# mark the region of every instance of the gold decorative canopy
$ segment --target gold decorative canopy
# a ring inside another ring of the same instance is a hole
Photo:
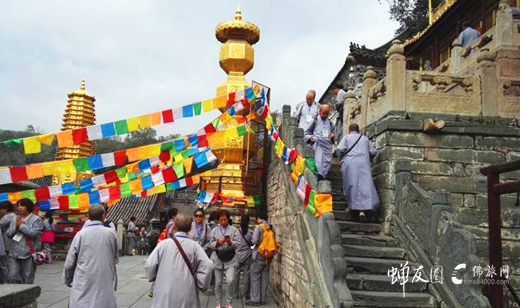
[[[230,39],[234,39],[243,40],[247,41],[250,45],[253,45],[259,41],[260,35],[260,29],[255,25],[249,22],[242,21],[241,9],[236,10],[235,20],[222,22],[223,23],[218,24],[215,31],[216,37],[220,42],[225,43]]]

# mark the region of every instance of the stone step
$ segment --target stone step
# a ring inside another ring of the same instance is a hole
[[[343,245],[345,253],[345,256],[356,257],[380,258],[385,259],[401,259],[406,260],[408,257],[408,252],[404,249],[396,247],[387,247],[369,246],[347,245]]]
[[[432,295],[425,293],[406,293],[403,298],[403,292],[389,292],[367,291],[362,291],[352,290],[351,294],[353,298],[355,307],[431,307],[436,307],[436,303],[435,299]]]
[[[333,210],[343,210],[347,209],[348,205],[347,201],[333,201]]]
[[[347,276],[347,283],[350,290],[380,291],[391,292],[403,292],[403,287],[398,280],[392,283],[392,277],[385,275],[357,274],[355,273],[349,273]],[[407,295],[409,291],[410,292],[423,292],[427,289],[428,283],[419,281],[415,282],[411,282],[415,273],[408,275],[408,281],[405,285],[405,291]],[[421,278],[426,279],[423,275]]]
[[[375,235],[353,234],[341,234],[342,240],[342,245],[348,245],[367,246],[390,247],[398,247],[398,241],[391,237],[380,235]]]
[[[353,219],[352,215],[351,215],[350,211],[340,210],[338,211],[334,210],[333,212],[336,221],[352,221]]]
[[[334,191],[330,193],[332,195],[333,201],[346,201],[346,200],[342,192],[343,191]]]
[[[389,270],[393,268],[401,269],[405,265],[407,261],[400,259],[367,258],[361,257],[345,257],[349,271],[350,272],[360,273],[383,274],[387,275]],[[408,265],[411,272],[414,268],[418,268],[417,264],[408,261]]]
[[[382,226],[380,224],[370,223],[363,223],[348,221],[337,221],[338,224],[341,231],[343,231],[368,233],[378,234],[382,230]]]

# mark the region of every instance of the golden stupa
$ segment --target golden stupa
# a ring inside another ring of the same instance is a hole
[[[86,91],[85,80],[83,79],[78,90],[75,91],[68,94],[68,101],[63,118],[62,131],[75,129],[93,125],[95,124],[95,111],[94,106],[95,98]],[[93,155],[95,151],[93,142],[89,141],[79,145],[75,145],[68,147],[62,147],[57,149],[56,160],[71,159]],[[61,171],[53,177],[53,184],[56,184],[77,181],[92,175],[91,172],[82,173],[77,175],[74,170],[68,170],[66,172]]]
[[[254,67],[254,50],[252,45],[258,42],[260,37],[260,30],[256,25],[242,20],[241,10],[237,8],[234,20],[223,22],[217,25],[215,32],[216,38],[223,43],[220,49],[219,59],[220,67],[226,72],[227,77],[217,88],[217,96],[221,96],[250,87],[250,83],[244,77]],[[256,135],[252,130],[248,129],[247,135],[240,137],[226,137],[222,146],[211,147],[221,162],[217,169],[209,172],[206,179],[206,191],[211,192],[219,192],[226,196],[241,198],[257,193],[259,185],[259,179],[255,178],[253,173],[248,172],[248,161],[256,151],[255,145]],[[236,121],[232,120],[225,125],[231,127],[238,125]],[[251,110],[245,109],[239,114],[247,115]],[[225,108],[220,110],[224,112]]]

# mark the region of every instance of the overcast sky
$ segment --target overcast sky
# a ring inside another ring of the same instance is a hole
[[[30,123],[45,132],[54,132],[60,129],[68,93],[77,89],[82,78],[86,79],[87,91],[96,97],[95,107],[98,124],[180,106],[214,96],[218,85],[226,78],[218,63],[219,43],[215,38],[214,29],[219,22],[233,19],[238,1],[219,0],[161,1],[150,0],[28,1],[0,1],[0,129],[24,130]],[[348,53],[350,41],[374,48],[390,40],[398,24],[389,20],[388,6],[384,0],[381,4],[376,0],[289,0],[240,0],[244,20],[256,24],[261,30],[260,42],[255,45],[255,67],[247,76],[248,81],[255,80],[272,87],[272,108],[280,110],[284,104],[294,105],[303,100],[308,89],[315,89],[320,97],[343,64]],[[219,113],[214,112],[208,115],[156,127],[161,136],[172,133],[189,134],[202,127]]]

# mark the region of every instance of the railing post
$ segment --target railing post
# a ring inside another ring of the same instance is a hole
[[[355,93],[353,87],[349,87],[347,92],[346,93],[346,98],[344,107],[343,126],[343,136],[349,135],[348,134],[348,128],[352,121],[351,115],[354,114],[354,116],[358,114],[360,114],[358,108],[359,108],[357,98]],[[339,139],[338,142],[340,141]]]
[[[459,39],[455,39],[452,44],[451,57],[450,56],[449,68],[449,72],[452,74],[456,74],[459,70],[461,62],[461,56],[463,51],[462,44]]]
[[[496,73],[496,65],[495,60],[496,56],[495,52],[491,53],[488,48],[483,48],[477,59],[478,64],[477,69],[477,73],[480,77],[481,89],[481,111],[483,116],[499,116],[498,83]]]
[[[367,126],[367,120],[369,116],[370,100],[368,93],[370,89],[377,83],[377,75],[372,66],[368,66],[366,71],[363,76],[363,82],[361,90],[362,93],[361,98],[361,119],[359,123],[360,128],[363,128]]]
[[[384,110],[401,111],[406,111],[406,59],[404,55],[404,48],[399,40],[394,40],[388,52],[388,57],[386,69],[386,103],[388,107]]]
[[[512,11],[506,0],[500,2],[496,17],[496,24],[495,45],[497,49],[501,46],[509,46],[513,45],[513,24]]]
[[[493,173],[487,174],[488,211],[489,239],[489,266],[494,266],[495,270],[498,271],[502,268],[502,254],[501,231],[501,220],[500,199],[500,195],[495,192],[494,186],[499,183],[499,174]],[[503,285],[495,283],[489,286],[490,303],[492,307],[503,307]]]

